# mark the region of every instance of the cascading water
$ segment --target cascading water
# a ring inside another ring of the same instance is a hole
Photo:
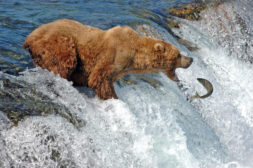
[[[130,81],[131,86],[122,80],[114,83],[119,100],[110,100],[104,101],[98,100],[90,89],[83,87],[73,87],[72,83],[46,70],[31,67],[31,59],[26,64],[21,61],[25,60],[24,53],[15,43],[8,44],[7,35],[0,39],[2,43],[0,50],[0,64],[2,69],[6,68],[7,63],[21,68],[30,67],[17,76],[9,75],[15,74],[13,68],[7,68],[7,73],[0,72],[0,167],[74,167],[115,168],[119,167],[160,168],[248,168],[253,167],[253,84],[253,70],[252,66],[253,50],[253,24],[251,20],[253,4],[251,0],[237,0],[222,4],[215,8],[209,8],[201,13],[202,21],[188,21],[175,18],[181,25],[181,29],[173,29],[172,35],[163,25],[163,13],[157,14],[157,10],[162,11],[161,7],[151,11],[152,2],[141,1],[140,5],[146,5],[147,10],[142,8],[136,3],[127,1],[130,9],[119,11],[119,16],[109,16],[118,24],[121,16],[128,12],[134,13],[122,22],[135,28],[139,33],[171,42],[179,48],[184,54],[194,58],[194,63],[187,69],[178,69],[177,73],[180,80],[179,84],[169,80],[164,73],[139,75],[132,74],[128,75],[123,79]],[[42,22],[38,19],[42,10],[34,4],[35,11],[29,11],[30,5],[25,8],[33,24],[26,25],[28,21],[28,16],[23,16],[23,22],[9,18],[0,13],[0,29],[9,30],[13,24],[24,25],[21,33],[23,38],[16,38],[22,46],[22,39],[34,28]],[[96,17],[89,23],[102,28],[107,28],[114,24],[99,19],[106,14],[102,5],[108,5],[110,9],[123,8],[126,2],[111,2],[86,2],[85,10],[92,13],[91,5],[96,6],[102,11],[93,13]],[[205,91],[197,81],[196,77],[202,77],[211,81],[214,87],[213,95],[205,99],[190,99],[196,90],[203,95]],[[74,15],[76,19],[82,21],[80,15],[76,13],[75,8],[82,6],[84,2],[79,2],[65,9],[69,3],[64,1],[53,5],[56,9],[59,5],[68,15]],[[187,40],[198,47],[197,51],[190,51],[184,46],[178,43],[174,35]],[[0,10],[14,16],[12,9],[5,10],[1,4],[7,8],[8,3],[0,2]],[[51,2],[39,2],[41,7],[51,8]],[[14,9],[23,4],[28,5],[26,1],[19,1]],[[56,18],[63,17],[64,12],[56,11],[61,14]],[[3,57],[11,51],[12,56]],[[167,1],[156,1],[164,5]],[[13,123],[14,117],[21,118]],[[145,17],[140,18],[141,13],[145,13]],[[88,24],[89,19],[83,23]]]
[[[180,31],[176,32],[185,38],[200,46],[200,50],[194,53],[197,56],[208,71],[208,75],[215,83],[216,96],[214,96],[206,101],[196,101],[191,103],[200,110],[198,110],[208,124],[213,128],[223,144],[226,144],[230,154],[234,159],[239,160],[252,166],[253,162],[252,160],[253,154],[252,148],[253,144],[252,116],[253,106],[252,102],[253,94],[253,86],[251,83],[253,78],[252,57],[253,46],[252,39],[253,35],[252,26],[252,22],[250,22],[251,8],[253,4],[251,1],[236,1],[220,5],[218,8],[211,8],[202,13],[203,20],[200,22],[189,22],[183,21],[183,27]],[[192,72],[196,75],[196,72]]]

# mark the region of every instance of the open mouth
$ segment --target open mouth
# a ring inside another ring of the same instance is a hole
[[[179,82],[179,79],[177,75],[176,74],[175,72],[172,78],[173,81],[178,82]]]

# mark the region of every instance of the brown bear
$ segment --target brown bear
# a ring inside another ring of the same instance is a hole
[[[192,62],[192,58],[183,56],[175,46],[167,42],[152,38],[139,36],[132,28],[125,26],[117,26],[107,30],[103,30],[89,26],[85,26],[77,21],[64,19],[62,20],[58,20],[41,26],[33,31],[26,39],[24,43],[24,48],[28,48],[35,65],[46,69],[60,75],[62,77],[72,81],[78,85],[85,85],[93,89],[99,98],[104,99],[117,98],[114,88],[113,83],[115,81],[125,74],[130,73],[161,72],[165,72],[169,78],[175,81],[178,80],[175,74],[175,69],[179,67],[185,68],[189,67]]]

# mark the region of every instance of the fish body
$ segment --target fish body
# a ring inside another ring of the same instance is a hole
[[[201,98],[201,99],[209,97],[213,92],[213,87],[210,81],[207,80],[202,78],[197,78],[197,79],[204,87],[207,91],[207,94],[200,96],[197,91],[194,96],[191,97],[193,98]]]

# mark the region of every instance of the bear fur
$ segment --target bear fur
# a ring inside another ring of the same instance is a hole
[[[178,80],[175,74],[175,69],[179,67],[186,68],[192,63],[192,58],[186,57],[180,54],[179,50],[175,46],[170,43],[148,37],[140,37],[132,28],[125,26],[117,26],[107,30],[103,30],[85,25],[73,20],[64,19],[62,20],[58,20],[41,26],[28,35],[24,43],[24,48],[28,49],[34,64],[60,75],[62,77],[72,81],[78,85],[85,85],[93,89],[99,98],[104,99],[117,98],[114,88],[113,83],[115,81],[125,74],[130,73],[163,72],[165,72],[170,79],[174,80]]]

